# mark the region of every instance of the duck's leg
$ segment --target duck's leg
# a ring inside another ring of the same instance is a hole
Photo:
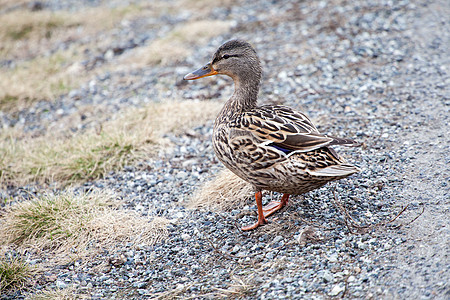
[[[241,230],[246,231],[254,229],[261,225],[263,225],[267,223],[263,210],[262,201],[262,193],[261,191],[257,191],[255,194],[255,196],[258,212],[258,221],[255,223],[251,225],[242,227]]]
[[[283,194],[281,201],[273,201],[268,204],[265,206],[263,208],[264,217],[267,217],[271,215],[285,206],[287,203],[290,195],[288,194]]]

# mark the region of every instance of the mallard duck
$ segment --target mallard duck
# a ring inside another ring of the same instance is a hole
[[[346,163],[330,146],[335,145],[358,146],[358,142],[348,139],[343,139],[321,134],[316,127],[306,115],[289,107],[280,105],[271,105],[257,106],[257,99],[262,73],[260,62],[255,50],[248,42],[241,40],[232,40],[221,45],[212,57],[212,61],[201,68],[184,76],[184,80],[193,80],[208,76],[221,74],[230,76],[234,81],[235,89],[233,95],[225,104],[215,120],[213,132],[213,148],[219,160],[236,175],[248,182],[254,187],[258,214],[258,221],[251,225],[242,227],[242,230],[251,230],[267,223],[266,217],[283,208],[287,203],[290,195],[299,195],[321,187],[330,181],[341,179],[360,171],[358,167]],[[282,193],[281,201],[274,201],[262,207],[262,190]]]

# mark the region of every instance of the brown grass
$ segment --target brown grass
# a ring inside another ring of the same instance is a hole
[[[28,58],[43,54],[50,49],[63,41],[70,42],[88,36],[96,37],[100,32],[111,29],[122,19],[146,13],[146,11],[141,11],[141,7],[134,5],[129,5],[115,8],[98,7],[88,8],[78,12],[54,11],[56,12],[46,10],[36,11],[25,9],[14,10],[6,14],[0,15],[0,21],[4,25],[0,27],[0,37],[3,42],[0,48],[0,53],[3,57],[11,59],[16,58]]]
[[[0,16],[0,38],[2,42],[0,46],[0,56],[6,59],[15,59],[15,66],[11,68],[3,68],[0,74],[0,108],[5,109],[10,109],[17,105],[18,100],[23,105],[30,101],[45,99],[53,99],[59,95],[67,92],[92,76],[93,72],[83,70],[79,64],[84,59],[83,50],[98,47],[97,35],[101,32],[113,28],[116,23],[126,17],[135,15],[139,13],[139,8],[133,5],[114,9],[105,9],[104,7],[92,8],[75,13],[42,11],[16,10]],[[65,50],[59,50],[49,55],[48,52],[62,42],[66,42],[70,47]],[[73,42],[90,35],[94,41],[90,44]]]
[[[193,21],[179,25],[163,38],[157,39],[145,47],[141,47],[132,52],[121,61],[125,64],[131,64],[135,67],[160,64],[164,65],[181,61],[192,54],[191,48],[193,44],[200,44],[204,43],[209,39],[215,36],[223,33],[229,30],[232,22],[217,20],[202,20],[198,21]]]
[[[253,196],[253,189],[251,185],[240,178],[227,169],[223,169],[212,181],[208,182],[199,190],[193,196],[188,205],[189,208],[200,208],[215,209],[223,211],[229,210],[235,207],[242,207],[246,200]]]
[[[172,5],[162,2],[158,2],[139,5],[131,5],[115,8],[95,7],[76,12],[56,11],[30,11],[25,4],[0,16],[0,57],[16,62],[12,68],[1,67],[0,76],[0,108],[4,110],[16,110],[19,103],[21,107],[25,107],[35,100],[52,99],[67,92],[93,77],[96,73],[132,67],[161,64],[176,63],[191,54],[189,43],[201,44],[213,37],[230,29],[230,22],[215,20],[189,21],[174,28],[169,34],[152,42],[147,46],[128,51],[122,59],[105,62],[101,66],[87,70],[80,64],[85,59],[84,50],[101,49],[107,50],[112,42],[109,31],[115,28],[120,21],[156,16],[161,13],[174,13],[182,9],[188,9],[192,6],[183,5],[184,1],[180,1],[180,5]],[[207,11],[218,5],[230,5],[229,1],[221,1],[212,5],[206,5],[207,10],[203,11],[198,17],[207,16]],[[69,47],[65,50],[56,50],[62,41]],[[12,6],[12,1],[6,1],[3,6]],[[49,50],[55,50],[49,54]]]
[[[32,300],[62,300],[85,299],[89,299],[91,298],[88,293],[85,294],[76,289],[72,287],[68,287],[64,289],[54,290],[46,290],[39,292],[40,293],[30,295],[27,299]]]
[[[10,253],[4,253],[4,251],[0,251],[0,295],[12,290],[22,289],[28,280],[35,274],[35,270],[27,264],[23,258],[19,256],[14,256]]]
[[[79,73],[80,69],[72,68],[72,61],[79,59],[77,54],[72,50],[66,51],[59,51],[48,57],[40,57],[27,61],[18,64],[15,68],[2,70],[0,74],[0,108],[7,110],[13,110],[20,102],[20,106],[37,99],[54,99],[55,97],[68,91],[79,84],[82,80],[83,72]]]
[[[46,183],[56,182],[64,185],[102,177],[106,173],[112,170],[119,170],[126,165],[152,156],[167,142],[162,138],[162,134],[172,132],[178,134],[185,132],[187,128],[201,124],[214,118],[220,108],[220,104],[216,102],[183,101],[152,104],[140,109],[131,109],[125,114],[103,124],[99,130],[92,129],[72,136],[61,136],[52,131],[42,136],[36,138],[24,137],[15,129],[5,130],[0,133],[0,181],[4,184],[20,185],[33,182]]]
[[[0,0],[0,9],[8,8],[8,7],[21,5],[29,3],[33,1],[34,0]]]
[[[152,220],[140,216],[137,212],[120,210],[113,194],[103,191],[80,194],[68,191],[58,194],[46,194],[28,201],[21,202],[8,208],[0,219],[2,230],[0,234],[0,245],[7,246],[15,245],[14,247],[36,251],[46,251],[49,259],[70,262],[80,258],[92,257],[104,249],[113,250],[117,244],[130,242],[134,244],[144,244],[151,245],[161,240],[167,233],[166,226],[169,221],[163,218],[156,217]]]
[[[254,292],[255,287],[257,285],[254,280],[254,275],[247,274],[244,276],[238,276],[236,275],[232,276],[232,282],[228,289],[214,288],[217,290],[216,297],[223,299],[239,299],[251,296]]]

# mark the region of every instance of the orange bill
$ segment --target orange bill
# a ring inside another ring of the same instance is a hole
[[[208,76],[210,76],[218,74],[216,70],[212,67],[210,63],[207,64],[201,68],[184,76],[183,80],[193,80]]]

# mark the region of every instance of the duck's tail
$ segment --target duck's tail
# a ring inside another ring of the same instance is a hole
[[[356,147],[361,146],[361,143],[358,142],[351,139],[338,138],[336,137],[325,135],[328,137],[333,139],[329,145],[328,143],[328,146],[337,145],[339,145],[351,147]]]
[[[313,176],[335,177],[346,177],[361,171],[361,169],[355,166],[348,164],[341,164],[339,165],[332,165],[325,168],[322,168],[308,171],[309,174]]]

